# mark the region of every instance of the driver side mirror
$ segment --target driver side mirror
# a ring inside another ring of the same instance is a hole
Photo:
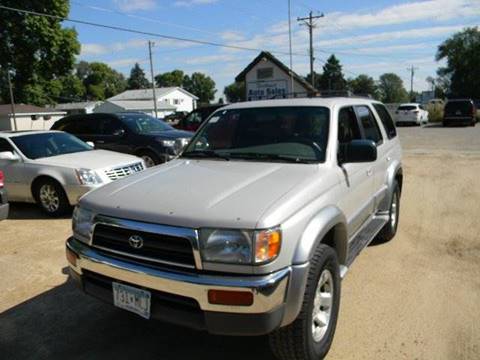
[[[0,152],[0,160],[12,161],[16,161],[20,160],[20,157],[16,154],[14,152],[8,151],[3,151],[5,152]]]
[[[350,163],[357,163],[374,162],[377,158],[377,148],[375,144],[372,140],[352,140],[351,142],[344,144],[340,144],[339,155],[339,164]]]

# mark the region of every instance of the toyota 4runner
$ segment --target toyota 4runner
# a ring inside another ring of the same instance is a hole
[[[67,240],[67,254],[72,276],[84,292],[148,319],[153,318],[219,334],[238,335],[257,335],[268,334],[273,353],[280,359],[320,359],[328,352],[334,335],[340,303],[341,280],[356,257],[373,239],[383,242],[390,240],[397,231],[402,183],[401,148],[392,119],[384,105],[371,99],[353,98],[311,98],[252,102],[230,105],[216,111],[199,130],[180,156],[167,164],[131,176],[90,192],[80,200],[73,217],[73,237]]]

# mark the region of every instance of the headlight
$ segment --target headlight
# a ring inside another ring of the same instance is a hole
[[[261,264],[271,261],[278,256],[280,250],[281,240],[281,233],[279,228],[259,231],[238,230],[216,229],[204,229],[200,230],[200,247],[203,260],[209,262],[216,262],[238,264]]]
[[[77,206],[74,210],[72,220],[72,227],[73,233],[75,238],[85,243],[89,243],[93,232],[93,225],[94,213],[88,210],[81,208]]]
[[[168,147],[174,147],[175,145],[175,140],[160,140],[160,142],[163,146]]]
[[[101,184],[102,182],[101,178],[98,175],[95,171],[86,169],[77,169],[76,172],[79,182],[83,185],[92,185]]]

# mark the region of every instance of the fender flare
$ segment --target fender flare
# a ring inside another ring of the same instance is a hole
[[[336,206],[331,205],[324,208],[314,216],[310,220],[302,234],[294,254],[293,260],[293,264],[302,264],[307,262],[311,259],[318,244],[323,241],[328,233],[334,228],[333,239],[329,239],[333,243],[329,243],[336,251],[340,264],[345,264],[347,255],[348,240],[347,229],[347,223],[346,218],[342,211]]]
[[[382,211],[389,211],[390,207],[390,203],[393,193],[393,185],[397,177],[400,176],[401,181],[400,188],[402,188],[403,178],[403,171],[401,163],[398,160],[391,165],[387,171],[387,180],[386,178],[387,189],[386,194],[382,201],[379,205],[379,209]]]

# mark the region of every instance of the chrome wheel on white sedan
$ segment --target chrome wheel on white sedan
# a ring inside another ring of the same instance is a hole
[[[40,199],[42,207],[48,212],[53,213],[59,209],[60,203],[60,197],[53,185],[47,183],[40,187]]]
[[[58,182],[53,179],[47,178],[43,178],[35,181],[32,187],[34,197],[37,203],[46,214],[53,217],[57,217],[66,213],[70,208],[70,204],[63,188]]]

